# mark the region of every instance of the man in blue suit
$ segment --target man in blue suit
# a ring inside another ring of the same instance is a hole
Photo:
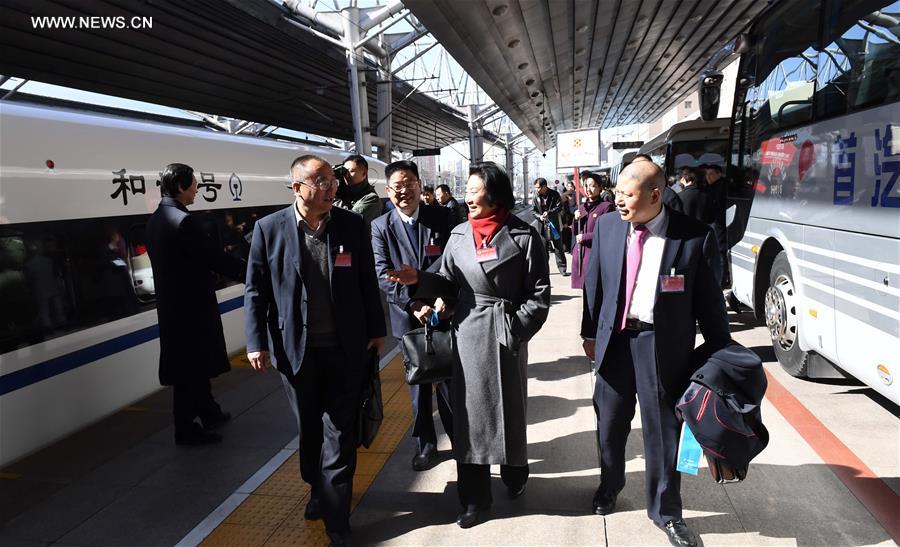
[[[697,538],[683,520],[679,472],[675,470],[680,426],[673,406],[689,383],[697,323],[705,340],[712,345],[724,345],[729,339],[728,323],[720,282],[721,266],[714,234],[708,227],[663,205],[662,192],[666,182],[661,169],[648,160],[634,162],[621,172],[616,183],[616,204],[619,215],[604,215],[595,223],[594,249],[586,271],[582,333],[586,355],[594,360],[596,376],[594,400],[601,457],[601,483],[592,501],[595,514],[605,515],[614,511],[617,496],[625,484],[625,447],[635,409],[635,397],[640,406],[645,459],[645,493],[649,518],[665,531],[671,544],[678,546],[697,545]]]
[[[451,229],[450,210],[441,206],[420,204],[420,183],[417,166],[414,162],[404,160],[391,163],[385,169],[388,196],[395,207],[372,223],[372,244],[379,283],[389,305],[393,337],[400,338],[409,331],[425,323],[431,317],[434,302],[412,299],[416,288],[388,281],[386,275],[387,270],[397,270],[402,263],[423,270],[438,266]],[[419,471],[427,469],[436,455],[437,439],[433,420],[432,384],[409,385],[413,419],[412,436],[415,442],[415,454],[412,460],[412,469]],[[452,440],[452,418],[449,389],[445,381],[434,385],[437,395],[439,415],[448,435]]]
[[[254,229],[246,277],[245,314],[248,358],[254,369],[265,370],[271,362],[281,374],[298,419],[301,476],[311,487],[311,496],[304,515],[309,520],[323,519],[333,545],[345,545],[351,541],[349,522],[352,482],[355,471],[360,394],[370,371],[370,364],[383,350],[386,330],[368,232],[363,218],[353,212],[331,207],[338,184],[329,163],[315,155],[297,157],[291,167],[296,201],[291,206],[257,221]]]

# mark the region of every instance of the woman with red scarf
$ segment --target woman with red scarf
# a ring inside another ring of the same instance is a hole
[[[466,188],[466,204],[469,210],[469,221],[454,227],[445,249],[440,269],[435,273],[414,270],[408,265],[387,273],[388,279],[408,285],[417,284],[416,296],[455,300],[452,322],[458,343],[459,361],[451,382],[451,396],[454,420],[453,452],[457,462],[459,499],[462,509],[456,523],[464,529],[486,521],[491,506],[490,465],[498,465],[510,499],[523,495],[528,477],[526,421],[528,342],[542,326],[547,317],[550,301],[550,287],[545,249],[540,235],[528,224],[510,213],[514,203],[511,184],[505,172],[492,161],[472,166]],[[441,299],[434,307],[446,311]]]
[[[578,289],[583,288],[585,270],[589,261],[592,245],[592,238],[595,224],[599,216],[615,209],[612,204],[601,199],[602,187],[600,174],[587,174],[585,187],[587,201],[579,207],[574,216],[578,227],[578,233],[575,244],[572,250],[572,266],[571,287]]]

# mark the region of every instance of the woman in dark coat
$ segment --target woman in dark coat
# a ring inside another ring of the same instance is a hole
[[[572,274],[571,278],[572,288],[578,289],[583,288],[585,270],[590,258],[594,225],[598,217],[603,214],[614,210],[614,206],[610,203],[601,199],[601,193],[603,189],[600,175],[590,173],[586,178],[586,183],[585,187],[587,200],[575,213],[578,230],[576,241],[572,251]]]
[[[457,462],[459,498],[462,508],[456,523],[464,529],[484,521],[491,503],[490,466],[498,464],[510,498],[516,498],[524,492],[528,474],[526,426],[528,342],[542,326],[547,317],[550,301],[550,288],[546,252],[541,237],[534,228],[509,212],[514,204],[511,185],[505,172],[492,162],[472,166],[466,188],[466,202],[470,212],[469,221],[456,226],[452,231],[437,273],[418,271],[404,264],[399,271],[387,271],[388,279],[408,285],[419,284],[415,295],[456,299],[452,322],[458,343],[459,361],[453,372],[451,394],[454,422],[453,452]],[[445,309],[441,301],[434,304],[437,311]]]

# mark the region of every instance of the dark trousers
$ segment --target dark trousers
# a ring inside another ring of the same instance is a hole
[[[567,262],[561,239],[559,240],[554,240],[549,232],[549,226],[544,225],[542,234],[547,254],[548,260],[552,247],[559,273],[565,273],[567,269]]]
[[[356,449],[358,445],[358,407],[365,376],[364,363],[350,361],[340,347],[328,348],[307,348],[301,368],[296,375],[282,376],[288,395],[298,419],[300,468],[301,476],[311,487],[311,497],[318,500],[327,531],[342,534],[349,533],[349,519],[352,491],[352,483],[356,465]]]
[[[488,508],[492,502],[490,479],[490,465],[457,463],[457,469],[458,479],[457,484],[460,503],[464,508],[468,506],[476,506],[480,508]],[[511,490],[516,490],[527,482],[529,471],[528,465],[522,466],[515,466],[501,465],[500,469],[502,482]]]
[[[209,379],[205,378],[190,382],[173,385],[173,410],[175,430],[176,434],[189,432],[197,427],[194,420],[199,417],[203,420],[208,420],[221,414],[221,409],[214,399],[211,390],[211,385]]]
[[[453,419],[450,401],[449,382],[439,382],[435,384],[409,385],[409,390],[412,406],[413,425],[412,436],[416,444],[416,454],[422,453],[429,444],[432,449],[436,447],[437,437],[433,418],[432,385],[437,396],[437,403],[440,419],[449,438],[453,440]]]
[[[613,335],[596,378],[594,397],[594,407],[597,418],[597,428],[601,457],[601,484],[605,490],[618,493],[625,485],[625,450],[631,422],[635,412],[635,396],[640,406],[645,465],[645,492],[648,516],[658,524],[682,517],[680,474],[675,468],[680,425],[672,403],[667,402],[656,371],[655,344],[655,333],[651,331],[641,332],[626,331]]]

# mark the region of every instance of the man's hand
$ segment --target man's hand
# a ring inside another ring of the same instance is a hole
[[[406,285],[412,285],[418,283],[418,270],[406,264],[401,264],[399,270],[386,270],[385,277],[390,281],[397,282]]]
[[[548,213],[546,212],[545,212],[541,214],[541,221],[546,221],[548,217]]]
[[[584,234],[577,234],[576,237],[577,242],[580,243],[581,243],[583,235]]]
[[[585,355],[592,361],[594,360],[595,356],[595,347],[596,341],[593,339],[585,339],[582,344]]]
[[[247,357],[253,369],[259,371],[265,371],[270,365],[270,357],[268,351],[257,351],[255,352],[248,352]]]
[[[578,219],[582,216],[580,208],[574,212],[574,219]]]
[[[376,353],[380,355],[384,353],[384,349],[385,341],[384,337],[380,337],[376,338],[372,338],[368,340],[367,350],[374,348],[376,349]]]
[[[420,301],[415,301],[410,307],[413,314],[419,321],[423,325],[427,324],[431,316],[434,309],[430,306]]]

